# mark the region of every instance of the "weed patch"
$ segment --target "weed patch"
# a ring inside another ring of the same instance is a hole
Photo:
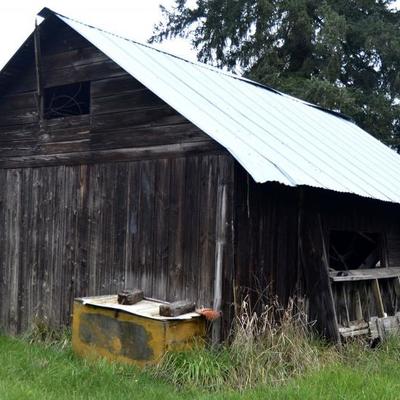
[[[261,385],[274,385],[283,383],[290,379],[309,372],[318,370],[328,363],[336,362],[339,358],[338,352],[334,347],[325,345],[314,339],[308,322],[304,314],[296,308],[294,301],[290,301],[288,306],[284,309],[276,303],[264,306],[261,313],[256,313],[252,310],[248,301],[244,301],[238,314],[233,327],[230,341],[216,348],[212,348],[200,345],[189,351],[178,353],[169,353],[164,358],[151,372],[154,376],[179,387],[190,387],[199,389],[220,390],[232,389],[241,391],[254,388]]]
[[[27,332],[23,334],[22,339],[26,341],[31,344],[41,344],[48,347],[56,348],[60,350],[65,350],[70,346],[71,338],[71,333],[70,328],[53,328],[48,324],[46,320],[39,319],[35,319],[30,328]]]

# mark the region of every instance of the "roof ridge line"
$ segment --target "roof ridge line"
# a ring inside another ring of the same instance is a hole
[[[305,105],[319,110],[325,112],[354,124],[354,120],[350,117],[340,112],[329,109],[316,104],[311,103],[282,92],[274,88],[256,81],[247,78],[242,76],[236,75],[231,72],[222,69],[199,61],[192,61],[153,46],[147,43],[144,43],[115,33],[81,21],[62,14],[50,9],[51,8],[44,7],[37,15],[45,18],[52,15],[70,20],[80,24],[126,41],[151,49],[166,55],[202,68],[224,75],[231,78],[236,79],[272,92],[278,95],[282,95],[294,101],[300,102]]]
[[[273,92],[277,94],[282,95],[280,91],[267,85],[261,83],[244,77],[203,62],[190,60],[185,58],[169,52],[158,48],[150,44],[135,40],[104,29],[81,21],[62,14],[61,14],[46,7],[37,14],[43,18],[53,15],[67,19],[88,27],[105,33],[116,37],[159,52],[182,61],[190,63],[201,68],[204,68],[212,71],[218,73],[225,75],[234,79],[237,79],[253,85],[258,86]]]

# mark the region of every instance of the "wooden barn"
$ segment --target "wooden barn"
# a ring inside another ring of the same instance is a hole
[[[43,9],[41,23],[0,73],[0,329],[13,334],[26,330],[35,319],[43,319],[55,327],[70,323],[72,302],[75,297],[115,293],[122,288],[142,287],[146,296],[168,300],[186,299],[222,310],[225,331],[232,319],[234,294],[267,289],[285,304],[292,295],[305,297],[309,314],[322,334],[339,341],[340,337],[395,327],[400,306],[400,156],[341,115],[301,101],[251,81],[199,63],[190,62],[145,45],[106,32]]]

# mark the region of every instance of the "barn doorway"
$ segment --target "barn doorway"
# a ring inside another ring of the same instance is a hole
[[[331,230],[329,237],[329,272],[334,303],[339,331],[342,337],[351,337],[359,335],[367,335],[371,337],[382,337],[387,334],[396,332],[400,330],[400,268],[388,268],[384,258],[384,235],[379,233]]]
[[[330,232],[329,243],[329,264],[331,268],[337,271],[343,271],[362,268],[374,268],[383,266],[382,255],[382,235],[379,233],[371,233],[352,231],[343,231],[333,230]]]

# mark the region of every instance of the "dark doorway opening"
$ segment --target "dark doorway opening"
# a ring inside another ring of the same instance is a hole
[[[381,234],[377,233],[370,233],[350,231],[340,231],[334,230],[330,232],[329,251],[329,262],[330,268],[340,271],[362,268],[373,268],[382,266],[382,250],[381,252],[382,245]]]

